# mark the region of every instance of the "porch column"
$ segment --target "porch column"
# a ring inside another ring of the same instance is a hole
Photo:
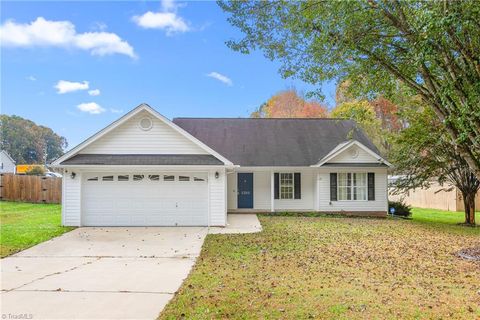
[[[271,212],[273,212],[275,211],[274,204],[274,173],[275,172],[271,171]]]

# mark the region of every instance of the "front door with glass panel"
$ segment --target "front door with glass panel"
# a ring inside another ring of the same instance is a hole
[[[238,173],[237,180],[238,197],[237,201],[238,205],[237,204],[238,208],[253,208],[253,173]]]

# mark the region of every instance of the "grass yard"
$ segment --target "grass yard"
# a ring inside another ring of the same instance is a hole
[[[453,254],[462,248],[480,245],[480,229],[455,225],[463,220],[463,214],[442,212],[436,217],[430,210],[414,209],[413,220],[348,218],[340,217],[285,217],[259,216],[265,231],[255,234],[233,235],[208,235],[201,254],[193,270],[177,294],[160,315],[160,319],[201,319],[224,318],[247,319],[306,319],[310,318],[331,319],[475,319],[480,317],[480,263],[460,259]]]
[[[435,209],[413,208],[412,211],[412,218],[417,222],[427,223],[439,225],[441,224],[445,225],[454,224],[465,223],[465,212],[456,212],[446,211]],[[480,212],[476,212],[476,221],[477,225],[480,224]]]
[[[0,256],[3,257],[25,249],[34,245],[62,234],[74,228],[61,226],[61,206],[57,204],[37,204],[1,201],[0,204]]]

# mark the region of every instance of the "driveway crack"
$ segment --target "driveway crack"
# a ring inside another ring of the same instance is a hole
[[[141,291],[119,290],[75,290],[63,289],[59,290],[59,289],[55,290],[41,289],[26,289],[20,290],[16,289],[19,291],[24,292],[57,292],[78,293],[129,293],[154,294],[160,294],[173,295],[177,292],[149,291]]]
[[[44,275],[40,277],[34,279],[17,287],[9,289],[2,289],[3,292],[8,292],[16,290],[18,290],[23,287],[52,276],[58,275],[70,272],[87,265],[89,265],[100,260],[102,258],[98,256],[95,260],[91,260],[80,264],[65,270],[61,271],[59,271]],[[57,290],[52,290],[55,291],[59,291]]]

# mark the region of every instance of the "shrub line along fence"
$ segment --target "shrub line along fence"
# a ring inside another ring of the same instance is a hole
[[[6,174],[0,174],[0,200],[16,201],[38,203],[61,203],[62,189],[62,178],[37,176]]]

